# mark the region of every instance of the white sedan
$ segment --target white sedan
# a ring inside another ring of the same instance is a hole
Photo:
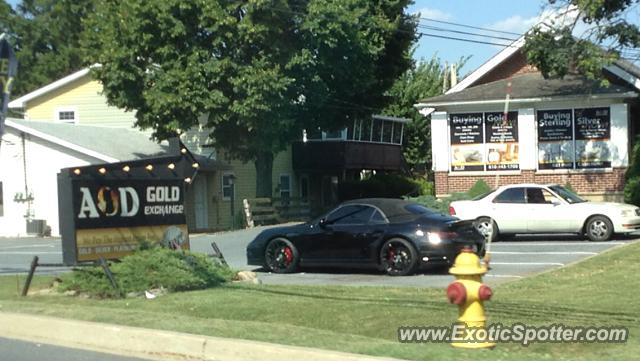
[[[461,219],[476,219],[476,227],[485,237],[491,232],[492,241],[497,239],[498,235],[505,235],[541,233],[573,233],[587,236],[590,241],[605,241],[610,239],[614,233],[629,233],[640,229],[640,208],[629,204],[605,202],[588,202],[561,185],[516,184],[499,187],[495,190],[471,200],[463,201],[455,201],[450,204],[449,213]]]

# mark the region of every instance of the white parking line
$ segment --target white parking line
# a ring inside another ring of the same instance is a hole
[[[8,254],[17,255],[31,255],[50,254],[55,254],[60,255],[61,253],[60,251],[56,252],[37,252],[39,251],[31,252],[12,251],[8,252],[0,251],[0,254],[4,255]]]
[[[492,247],[503,246],[532,246],[565,245],[577,245],[581,246],[594,245],[617,245],[628,244],[629,242],[616,241],[606,242],[595,242],[578,241],[574,242],[520,242],[504,243],[502,242],[492,243]]]
[[[523,276],[513,275],[502,275],[486,274],[485,276],[489,277],[504,278],[524,278]]]
[[[555,263],[535,262],[490,262],[490,265],[532,265],[553,266],[564,266],[564,264],[562,263]]]
[[[507,254],[512,255],[525,254],[530,255],[534,254],[547,255],[595,255],[599,253],[595,252],[584,252],[580,251],[574,252],[542,252],[532,251],[526,252],[506,251],[492,251],[489,253],[494,254]]]
[[[56,246],[52,244],[44,244],[42,245],[31,245],[11,246],[0,246],[0,250],[7,249],[12,249],[31,248],[36,248],[40,247],[53,248]]]

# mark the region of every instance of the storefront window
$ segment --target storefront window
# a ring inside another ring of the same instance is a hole
[[[580,169],[607,168],[611,167],[611,154],[609,146],[610,132],[610,109],[606,108],[586,108],[555,110],[542,110],[537,112],[538,128],[538,168],[543,170],[548,169]]]
[[[510,111],[506,115],[502,112],[470,113],[450,114],[451,166],[451,172],[472,171],[511,171],[520,169],[519,158],[518,127],[517,123],[518,111]]]

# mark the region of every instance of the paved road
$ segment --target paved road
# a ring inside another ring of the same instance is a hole
[[[610,248],[626,244],[640,237],[618,237],[609,242],[589,242],[574,236],[559,237],[555,236],[522,236],[508,242],[497,242],[492,245],[492,268],[485,279],[488,284],[495,284],[524,277],[550,269],[558,268],[596,254]],[[258,270],[258,277],[264,284],[298,284],[377,285],[431,287],[444,287],[451,281],[451,277],[441,271],[427,271],[408,277],[390,277],[375,271],[313,269],[287,275],[273,274]],[[0,238],[0,274],[26,272],[34,255],[39,255],[42,262],[58,263],[62,260],[60,240],[55,238],[32,238],[16,239]],[[231,267],[243,270],[256,270],[256,267],[246,265],[245,247],[265,226],[247,230],[210,234],[197,234],[191,236],[191,249],[197,252],[212,253],[211,242],[215,240]],[[38,274],[66,272],[69,268],[40,268]]]
[[[109,354],[55,346],[39,343],[21,341],[10,339],[0,338],[0,361],[33,361],[37,360],[50,361],[143,361],[143,359],[127,357]]]

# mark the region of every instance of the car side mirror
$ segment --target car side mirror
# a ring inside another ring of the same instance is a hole
[[[554,205],[552,206],[557,206],[561,205],[561,202],[557,199],[552,199],[551,202]]]
[[[326,228],[328,224],[327,223],[326,219],[324,218],[323,218],[319,220],[318,224],[320,228]]]

